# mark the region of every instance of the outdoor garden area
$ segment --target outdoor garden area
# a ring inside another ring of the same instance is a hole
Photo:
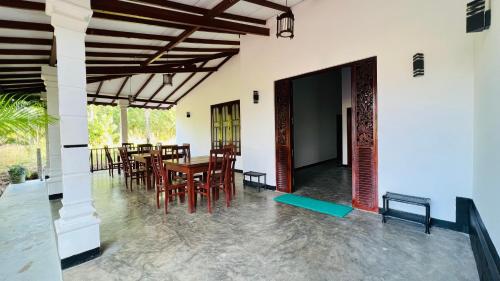
[[[37,179],[40,177],[37,162],[37,150],[40,149],[41,162],[43,166],[46,161],[46,129],[49,123],[57,121],[57,119],[47,115],[44,103],[39,100],[30,99],[30,96],[18,96],[4,95],[0,99],[0,197],[11,180]],[[135,108],[128,108],[128,114],[129,141],[136,143],[161,143],[166,144],[175,142],[175,109],[168,110],[155,110]],[[120,146],[120,108],[115,106],[108,106],[88,105],[89,148],[101,148],[105,146],[114,147]]]

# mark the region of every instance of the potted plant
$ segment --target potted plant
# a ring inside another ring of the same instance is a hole
[[[26,168],[20,165],[15,165],[10,167],[9,168],[8,173],[10,177],[10,182],[14,184],[22,183],[25,182],[26,176]]]

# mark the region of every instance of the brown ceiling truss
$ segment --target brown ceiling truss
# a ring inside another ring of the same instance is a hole
[[[167,0],[131,0],[127,1],[113,0],[90,0],[94,18],[138,24],[142,24],[179,30],[176,36],[159,34],[134,32],[127,30],[111,30],[104,28],[96,28],[92,24],[87,30],[86,52],[87,60],[87,83],[98,83],[96,92],[88,94],[88,104],[115,105],[117,100],[130,98],[123,94],[124,87],[133,75],[148,74],[137,92],[133,93],[132,107],[159,109],[169,109],[214,73],[231,58],[239,52],[239,40],[206,39],[197,37],[196,31],[214,33],[243,35],[248,34],[268,36],[270,32],[266,25],[266,20],[225,12],[240,0],[221,0],[212,9],[208,9]],[[17,20],[0,20],[0,28],[18,30],[35,31],[47,35],[36,38],[0,36],[0,42],[13,45],[8,49],[0,49],[0,53],[3,57],[0,61],[0,92],[17,92],[36,93],[44,90],[44,84],[40,78],[42,65],[57,65],[57,48],[52,26],[46,23],[26,22],[24,17]],[[190,73],[163,98],[158,98],[165,87],[163,83],[156,86],[154,76],[167,73]],[[15,1],[0,1],[0,7],[45,12],[45,3],[17,0]],[[265,0],[241,0],[277,10],[284,11],[290,8]],[[121,83],[117,92],[113,94],[102,93],[103,85],[110,81],[121,79]],[[112,38],[127,38],[148,40],[152,43],[132,44],[108,42]],[[148,98],[141,98],[141,94],[152,87],[156,89]],[[200,79],[185,91],[188,82],[201,75]],[[16,48],[16,45],[25,45],[40,46],[40,48]],[[181,46],[183,43],[200,44],[204,47]],[[27,59],[22,56],[32,56]],[[220,62],[214,64],[214,59]]]

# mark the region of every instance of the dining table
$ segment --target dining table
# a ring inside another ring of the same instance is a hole
[[[183,173],[187,175],[188,206],[188,212],[192,213],[196,211],[195,200],[195,187],[194,178],[195,174],[202,173],[206,174],[208,172],[209,164],[209,156],[198,156],[196,157],[185,158],[175,159],[167,159],[163,161],[167,174],[168,175],[173,172]]]
[[[152,174],[151,157],[151,153],[144,153],[132,152],[134,153],[129,153],[129,154],[135,162],[137,162],[143,164],[146,172],[146,190],[148,190],[152,188]],[[165,160],[172,159],[178,155],[175,156],[171,154],[164,154],[166,155],[162,155],[162,159]],[[179,159],[180,158],[184,158],[184,154],[178,154]]]

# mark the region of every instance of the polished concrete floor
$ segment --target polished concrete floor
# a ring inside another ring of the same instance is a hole
[[[295,170],[295,193],[313,198],[352,206],[352,177],[351,168],[340,166],[338,161],[333,160],[314,166]]]
[[[434,227],[431,235],[425,235],[422,226],[393,220],[383,225],[378,215],[356,211],[341,219],[278,203],[272,200],[278,193],[270,191],[257,192],[254,188],[238,185],[236,198],[230,208],[226,208],[221,200],[217,203],[213,215],[207,214],[206,205],[199,206],[196,213],[188,214],[186,204],[175,203],[168,215],[156,209],[153,191],[146,192],[142,189],[126,192],[123,180],[116,176],[112,180],[104,171],[93,175],[93,195],[98,213],[102,220],[101,228],[102,256],[79,266],[63,271],[64,280],[293,280],[479,280],[468,235]],[[238,174],[237,181],[241,182],[242,178]]]

